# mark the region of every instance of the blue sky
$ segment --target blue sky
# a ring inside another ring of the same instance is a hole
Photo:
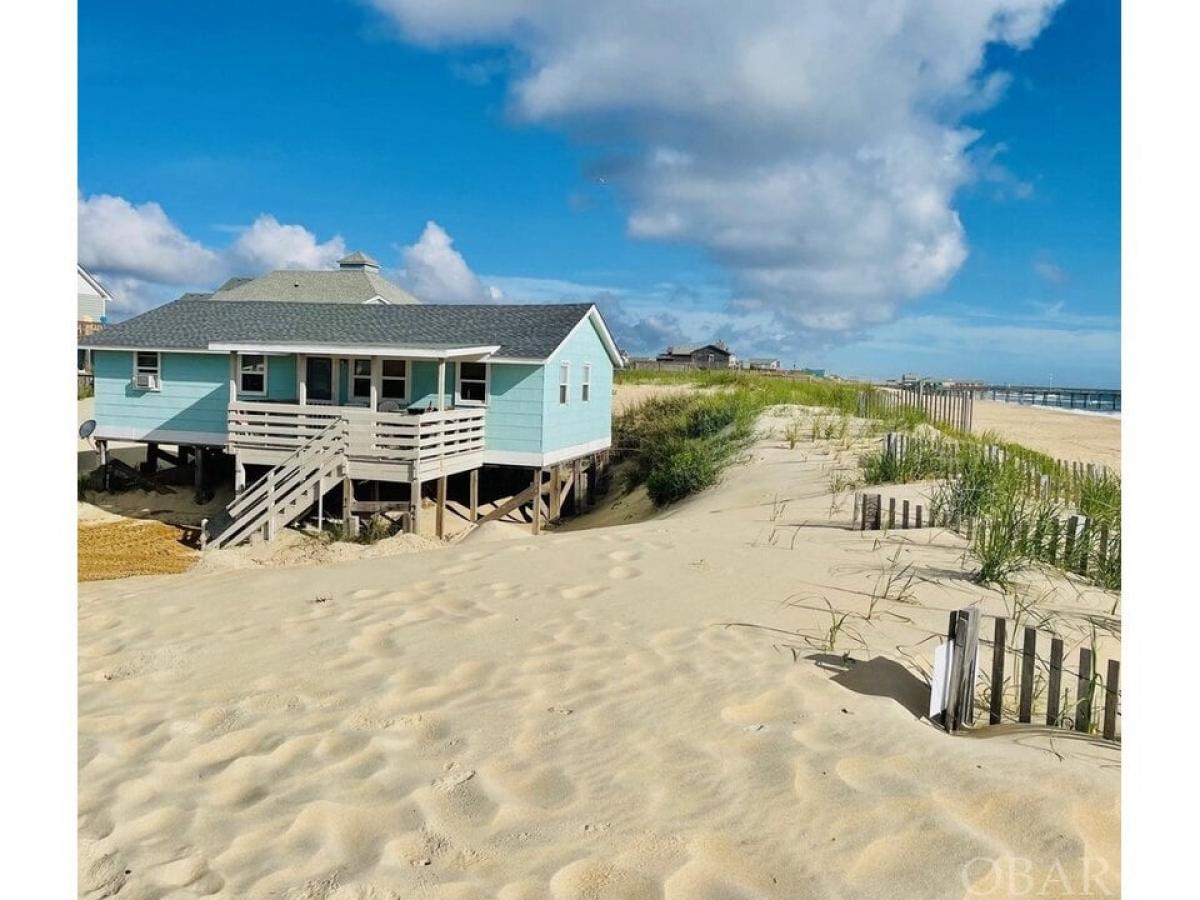
[[[696,3],[687,19],[632,15],[628,0],[597,0],[585,15],[565,16],[540,0],[407,0],[177,4],[83,0],[79,6],[79,143],[80,255],[123,299],[122,316],[237,274],[284,266],[329,265],[343,250],[364,248],[413,291],[433,303],[597,299],[622,343],[635,353],[653,352],[666,342],[723,337],[743,356],[762,354],[864,376],[894,376],[905,370],[998,380],[1108,386],[1119,384],[1120,117],[1119,4],[1078,0],[989,0],[987,15],[901,3],[886,17],[767,3],[732,22],[724,4]]]

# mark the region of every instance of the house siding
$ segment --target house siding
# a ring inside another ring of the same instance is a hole
[[[544,415],[542,452],[548,454],[575,446],[611,441],[613,370],[612,362],[595,327],[590,319],[558,349],[545,366],[543,400]],[[569,364],[569,402],[564,405],[559,402],[560,364]],[[584,403],[581,398],[583,367],[588,363],[592,365],[590,401]]]
[[[205,441],[217,436],[224,440],[229,394],[229,359],[226,355],[161,353],[161,391],[139,391],[132,386],[133,352],[96,350],[93,355],[95,382],[94,414],[99,436],[119,435],[133,438],[156,431],[203,434]]]
[[[489,378],[489,396],[485,422],[485,451],[537,453],[542,452],[543,421],[544,370],[542,366],[526,364],[491,364]]]

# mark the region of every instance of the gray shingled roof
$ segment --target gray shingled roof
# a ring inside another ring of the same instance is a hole
[[[391,304],[417,304],[417,299],[370,268],[347,268],[336,270],[277,270],[250,280],[232,279],[212,294],[213,301],[266,301],[304,303],[337,303],[360,304],[379,296]]]
[[[210,343],[260,343],[264,344],[398,346],[437,349],[449,347],[500,345],[496,358],[546,359],[591,308],[591,304],[503,305],[369,305],[338,303],[305,303],[191,299],[165,304],[124,322],[110,326],[79,341],[79,346],[176,350],[207,350]]]
[[[339,267],[350,267],[371,266],[377,269],[381,266],[376,260],[361,251],[355,251],[350,254],[338,260]]]

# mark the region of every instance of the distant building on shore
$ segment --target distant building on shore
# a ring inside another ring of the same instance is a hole
[[[800,373],[815,378],[826,378],[826,368],[801,368]]]
[[[725,369],[736,365],[736,357],[724,342],[719,341],[712,343],[668,346],[665,351],[657,356],[656,361],[661,364],[692,368],[713,369]]]
[[[780,359],[764,358],[751,358],[745,362],[745,367],[751,370],[772,371],[777,371],[782,368]]]

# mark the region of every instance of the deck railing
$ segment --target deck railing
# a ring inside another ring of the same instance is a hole
[[[483,451],[485,410],[481,408],[461,408],[417,414],[374,411],[358,407],[289,404],[268,402],[237,402],[228,407],[228,446],[231,451],[258,451],[292,453],[339,419],[346,421],[348,437],[346,453],[349,458],[380,462],[417,463]]]

